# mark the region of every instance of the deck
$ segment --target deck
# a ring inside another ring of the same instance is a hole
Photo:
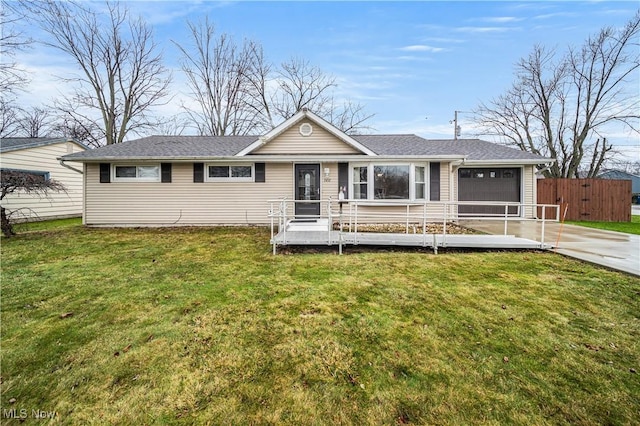
[[[513,215],[509,213],[510,202],[497,204],[504,208],[504,215],[491,218],[463,217],[468,220],[472,219],[496,221],[502,223],[503,233],[498,235],[480,233],[476,234],[456,234],[447,229],[447,223],[456,223],[463,219],[457,212],[457,207],[464,203],[428,203],[420,204],[424,209],[420,212],[410,211],[410,207],[418,203],[395,203],[404,210],[399,213],[364,213],[357,208],[359,204],[366,205],[358,200],[349,200],[349,210],[343,212],[342,205],[336,210],[333,205],[335,201],[330,199],[326,202],[325,217],[296,217],[292,212],[294,204],[301,202],[285,199],[272,201],[269,215],[271,219],[271,243],[275,255],[279,246],[336,246],[340,254],[345,246],[387,246],[419,247],[432,249],[435,253],[442,248],[493,249],[550,249],[554,246],[544,240],[544,222],[557,221],[557,214],[555,219],[533,219],[541,224],[540,238],[524,238],[506,233],[509,222],[522,220],[521,214]],[[404,232],[364,232],[358,227],[364,225],[364,218],[369,223],[400,223]],[[427,225],[432,223],[440,224],[443,232],[435,233],[427,232]],[[539,207],[558,207],[520,204],[518,208],[522,211],[528,207],[534,211]],[[436,215],[428,215],[428,206],[440,208]],[[386,206],[392,205],[387,201]]]
[[[274,235],[271,241],[275,253],[276,246],[336,246],[341,253],[343,247],[352,246],[389,246],[420,247],[432,249],[437,253],[439,248],[502,249],[548,249],[552,246],[534,240],[508,235],[467,234],[461,235],[452,234],[394,233],[383,233],[328,230],[328,224],[325,219],[319,219],[318,222],[306,221],[302,223],[291,222],[287,224],[286,228]]]

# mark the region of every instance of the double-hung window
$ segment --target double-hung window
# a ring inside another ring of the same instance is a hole
[[[425,199],[425,166],[415,166],[414,179],[415,190],[415,194],[414,198],[420,200]]]
[[[151,182],[160,181],[160,166],[156,164],[154,165],[114,165],[114,180],[127,181],[146,181]]]
[[[254,172],[253,170],[253,166],[249,164],[235,165],[210,164],[207,168],[207,181],[253,181]]]
[[[368,199],[368,166],[357,166],[353,168],[353,199]]]

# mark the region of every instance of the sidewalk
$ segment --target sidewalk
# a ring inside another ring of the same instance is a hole
[[[544,235],[542,235],[542,224],[538,222],[520,221],[513,221],[508,223],[506,234],[531,239],[554,246],[553,251],[564,255],[632,274],[640,276],[640,235],[629,234],[558,223],[545,223]],[[464,226],[492,234],[504,234],[504,222],[498,221],[464,221]]]

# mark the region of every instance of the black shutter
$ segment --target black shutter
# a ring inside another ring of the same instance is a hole
[[[430,162],[430,201],[440,201],[440,162]]]
[[[111,168],[110,163],[100,163],[100,171],[99,175],[100,183],[110,183]]]
[[[348,192],[349,194],[348,185],[348,175],[349,177],[348,163],[338,163],[338,195],[341,188],[344,188],[344,194],[345,198],[348,198]]]
[[[200,182],[204,182],[204,163],[194,163],[193,166],[193,181],[196,183]]]
[[[161,163],[161,182],[164,183],[171,183],[172,179],[172,164],[170,163]]]
[[[266,182],[265,163],[255,163],[255,168],[254,166],[255,172],[255,182]]]

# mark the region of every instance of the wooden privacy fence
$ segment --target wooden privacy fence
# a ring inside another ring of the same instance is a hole
[[[566,209],[566,220],[589,221],[629,222],[631,218],[631,180],[594,179],[537,179],[537,204],[559,204],[561,219]],[[542,213],[539,208],[537,216],[542,217]]]

